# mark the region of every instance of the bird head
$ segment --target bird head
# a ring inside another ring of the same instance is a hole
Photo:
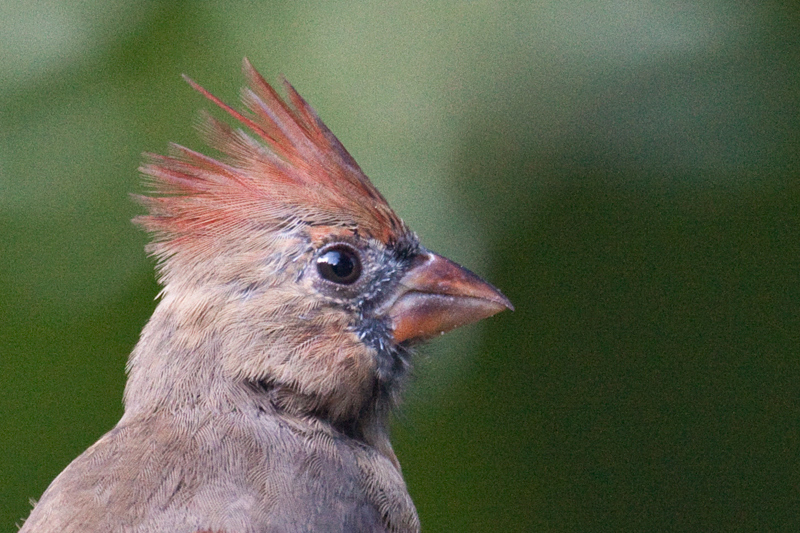
[[[498,313],[512,305],[499,291],[469,271],[424,248],[317,115],[287,82],[287,102],[244,60],[244,71],[250,86],[241,92],[247,110],[239,113],[187,78],[192,86],[250,130],[253,136],[206,115],[200,128],[208,143],[222,154],[216,159],[176,145],[168,156],[150,155],[142,169],[152,190],[140,199],[149,212],[135,220],[155,236],[148,249],[157,258],[163,297],[130,361],[126,409],[142,401],[139,396],[163,396],[153,401],[167,403],[219,392],[228,385],[249,384],[270,392],[282,408],[322,417],[335,424],[353,422],[376,405],[391,404],[410,366],[409,348],[419,341]],[[170,384],[152,381],[169,377]],[[190,390],[193,382],[203,391]]]

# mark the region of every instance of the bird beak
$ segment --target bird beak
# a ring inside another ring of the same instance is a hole
[[[423,250],[410,270],[400,279],[398,292],[385,313],[389,317],[393,337],[396,343],[411,340],[420,340],[444,333],[458,327],[486,318],[506,309],[514,310],[512,304],[500,291],[470,271],[439,255]]]

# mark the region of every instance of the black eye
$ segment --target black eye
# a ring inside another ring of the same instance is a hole
[[[339,244],[327,249],[317,260],[317,268],[320,275],[327,280],[339,284],[348,285],[357,281],[361,274],[361,264],[356,252],[348,246]]]

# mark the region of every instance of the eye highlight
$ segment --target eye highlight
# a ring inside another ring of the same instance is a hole
[[[337,244],[325,250],[317,259],[317,269],[321,277],[331,282],[343,285],[349,285],[357,281],[361,275],[362,269],[360,260],[357,252],[349,246],[342,244]]]

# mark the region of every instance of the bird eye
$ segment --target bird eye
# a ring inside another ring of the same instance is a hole
[[[349,285],[357,281],[361,274],[361,263],[357,253],[348,246],[339,244],[327,249],[317,260],[317,268],[319,273],[324,279],[338,284]]]

